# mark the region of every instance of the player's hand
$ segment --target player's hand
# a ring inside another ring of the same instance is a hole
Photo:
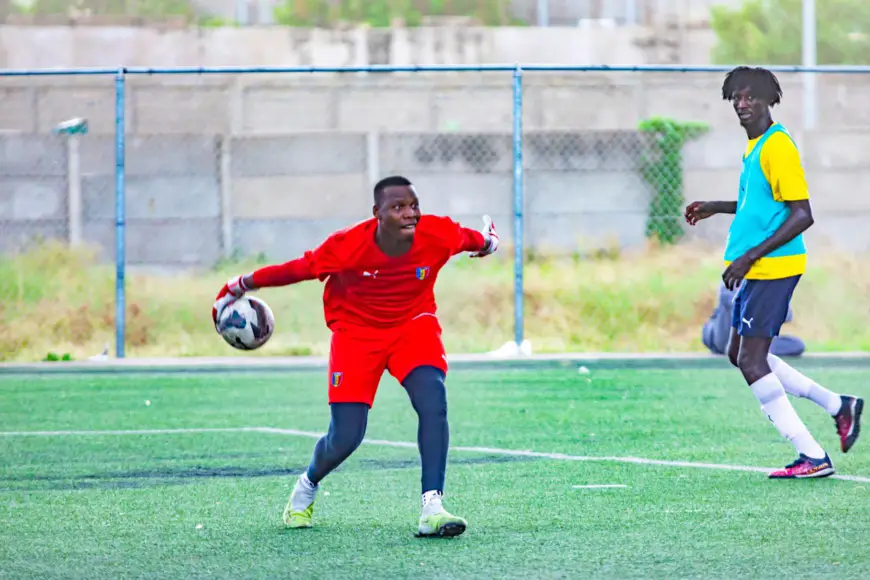
[[[723,281],[727,289],[731,291],[738,288],[756,260],[756,258],[749,254],[744,254],[729,264],[722,276]]]
[[[246,289],[242,281],[242,276],[235,276],[229,280],[221,289],[217,295],[213,305],[212,314],[213,320],[216,326],[220,315],[224,308],[238,299],[245,295]]]
[[[691,203],[686,207],[684,216],[687,223],[693,226],[699,221],[711,217],[715,213],[705,208],[706,202],[697,201]]]
[[[499,237],[496,231],[493,221],[489,215],[484,215],[483,218],[484,226],[481,232],[485,241],[484,248],[477,252],[471,253],[469,257],[477,258],[489,255],[497,251],[499,243]]]

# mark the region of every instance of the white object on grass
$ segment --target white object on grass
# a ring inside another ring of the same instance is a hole
[[[527,339],[522,341],[521,345],[517,345],[516,342],[512,341],[506,343],[501,347],[489,353],[491,356],[500,357],[508,357],[531,356],[532,352],[531,342]]]
[[[103,361],[108,360],[109,347],[107,342],[104,346],[104,349],[102,353],[95,355],[89,357],[88,360],[93,361]]]

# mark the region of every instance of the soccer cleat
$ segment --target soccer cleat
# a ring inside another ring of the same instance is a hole
[[[451,514],[444,509],[442,503],[442,492],[433,490],[423,494],[423,505],[418,527],[417,537],[453,537],[461,534],[467,529],[467,522],[462,518]]]
[[[417,537],[452,537],[460,535],[466,530],[467,526],[466,520],[442,510],[441,512],[429,515],[421,515],[418,528]]]
[[[283,516],[283,520],[286,526],[293,529],[300,528],[310,528],[313,524],[313,513],[314,503],[310,504],[307,508],[302,511],[293,511],[290,500],[285,508]]]
[[[842,452],[847,453],[857,440],[860,432],[860,421],[863,408],[863,399],[851,396],[841,396],[842,405],[840,410],[834,417],[837,430],[840,439]]]
[[[302,511],[293,511],[290,506],[290,502],[287,502],[287,507],[284,508],[284,524],[289,528],[310,528],[312,525],[312,516],[314,516],[314,505],[313,503]]]
[[[835,471],[832,463],[827,453],[823,459],[813,459],[801,453],[797,460],[788,465],[784,469],[771,472],[768,478],[775,479],[820,478],[832,475]]]
[[[301,482],[301,478],[297,482],[284,510],[283,517],[284,524],[290,528],[310,528],[313,524],[313,514],[317,488],[311,489]]]

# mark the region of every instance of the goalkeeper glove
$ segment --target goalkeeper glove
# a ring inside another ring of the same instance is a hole
[[[497,250],[499,243],[499,237],[495,229],[494,223],[489,215],[483,215],[484,228],[480,231],[484,239],[484,248],[469,255],[470,257],[477,258],[489,255],[493,253]]]
[[[243,296],[248,291],[255,289],[246,287],[243,281],[243,276],[235,276],[227,281],[227,283],[222,287],[217,296],[213,305],[212,315],[216,328],[217,322],[224,308],[231,304]]]

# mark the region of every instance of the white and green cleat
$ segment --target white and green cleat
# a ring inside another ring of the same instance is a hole
[[[420,515],[417,537],[452,537],[460,535],[467,529],[467,522],[462,518],[451,514],[445,511],[430,515]]]
[[[293,509],[291,499],[288,503],[284,510],[283,519],[285,525],[289,528],[309,528],[313,526],[313,513],[314,503],[310,504],[306,509],[299,511]]]
[[[423,505],[418,527],[417,537],[453,537],[463,534],[468,526],[465,519],[451,514],[442,507],[442,496],[440,492],[431,491],[423,494]]]
[[[313,516],[314,506],[318,486],[312,486],[307,480],[300,477],[296,484],[283,512],[283,522],[289,528],[310,528],[313,524]]]

